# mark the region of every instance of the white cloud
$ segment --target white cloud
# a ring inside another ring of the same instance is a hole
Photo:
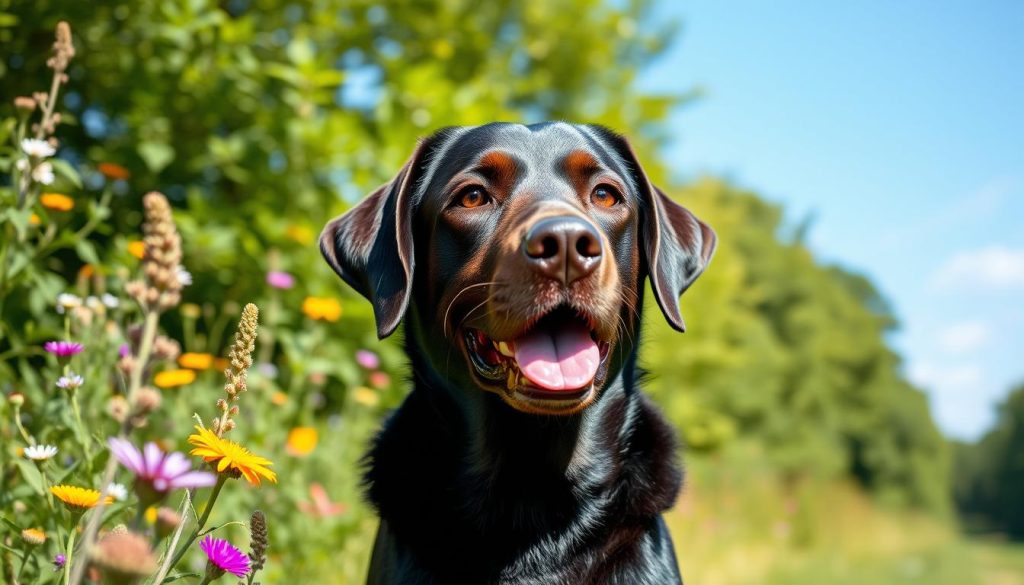
[[[988,324],[981,321],[965,321],[952,324],[941,331],[938,336],[938,341],[943,350],[950,354],[956,355],[969,353],[985,345],[991,337],[992,331]]]
[[[946,289],[983,288],[993,290],[1024,290],[1024,249],[1014,249],[999,245],[993,245],[984,248],[956,253],[936,272],[932,282],[939,288]]]
[[[972,363],[947,365],[928,362],[915,362],[909,367],[908,375],[912,382],[938,394],[952,395],[975,391],[981,383],[983,378],[982,369],[977,365]]]

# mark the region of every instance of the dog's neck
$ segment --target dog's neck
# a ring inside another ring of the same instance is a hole
[[[393,534],[413,548],[425,549],[423,557],[475,553],[482,568],[511,562],[540,538],[562,538],[569,547],[588,538],[600,540],[603,519],[613,517],[619,522],[646,523],[672,505],[681,485],[681,473],[676,464],[674,436],[670,428],[636,388],[635,355],[628,357],[605,387],[598,401],[580,414],[562,417],[539,416],[517,412],[492,393],[450,387],[451,383],[434,371],[408,331],[406,341],[414,376],[414,387],[403,405],[388,419],[367,455],[366,492]],[[579,518],[586,518],[588,525],[579,526]]]

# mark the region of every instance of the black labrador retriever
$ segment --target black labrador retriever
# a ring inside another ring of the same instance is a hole
[[[342,279],[372,302],[380,338],[390,336],[403,320],[414,388],[400,408],[389,417],[367,454],[366,491],[381,518],[367,582],[376,584],[579,583],[663,584],[681,582],[670,536],[660,515],[673,504],[682,482],[673,430],[637,388],[641,373],[636,361],[644,280],[648,277],[663,314],[675,329],[684,330],[677,298],[707,266],[716,245],[714,231],[651,185],[626,139],[602,127],[555,122],[527,126],[503,123],[445,129],[422,141],[395,178],[326,226],[320,241],[323,254]]]

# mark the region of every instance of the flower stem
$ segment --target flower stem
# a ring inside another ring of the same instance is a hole
[[[227,479],[226,475],[220,474],[216,483],[206,504],[202,516],[198,519],[197,524],[181,548],[179,548],[169,562],[165,562],[152,585],[160,585],[164,577],[169,570],[175,567],[198,537],[202,529],[208,520],[215,502],[223,486]],[[174,543],[172,540],[172,548]]]
[[[85,456],[91,473],[92,467],[91,439],[85,429],[81,416],[77,393],[77,390],[71,390],[71,402],[73,414],[76,426],[76,432],[79,436],[79,440],[83,445]]]
[[[67,584],[71,582],[71,570],[75,537],[77,525],[77,522],[70,528],[67,540],[66,553],[65,552],[66,558],[64,566],[64,583]]]

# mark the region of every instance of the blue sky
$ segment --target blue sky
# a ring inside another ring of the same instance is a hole
[[[992,424],[994,408],[1012,384],[1024,378],[1024,1],[928,2],[921,0],[846,2],[664,1],[655,9],[657,19],[677,19],[683,24],[677,42],[640,77],[641,90],[683,92],[699,87],[704,97],[676,112],[671,122],[675,138],[665,154],[682,178],[709,172],[726,176],[784,205],[793,222],[813,211],[816,218],[809,242],[818,256],[868,274],[892,303],[904,326],[892,341],[905,357],[908,377],[927,390],[937,422],[947,435],[971,439],[980,435]]]

